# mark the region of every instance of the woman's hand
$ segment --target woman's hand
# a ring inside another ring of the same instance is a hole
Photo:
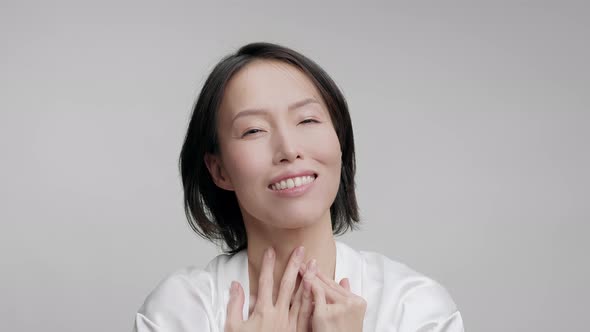
[[[308,332],[309,321],[312,310],[310,291],[305,298],[303,281],[292,300],[292,295],[304,256],[304,248],[299,246],[293,253],[282,278],[276,303],[274,305],[272,295],[274,282],[273,277],[275,254],[272,248],[267,249],[264,255],[259,280],[258,294],[254,308],[248,320],[244,322],[242,312],[245,297],[243,289],[239,283],[234,281],[230,291],[230,299],[227,306],[227,315],[225,327],[225,332],[245,332],[249,331],[272,332],[278,331],[297,332]],[[308,279],[313,279],[313,272],[309,270]]]
[[[315,304],[314,304],[312,320],[312,328],[314,332],[330,332],[334,331],[343,332],[358,332],[362,331],[364,318],[367,304],[363,298],[351,292],[348,278],[342,279],[339,284],[324,275],[319,271],[315,271],[316,278],[303,279],[304,291],[311,289]]]

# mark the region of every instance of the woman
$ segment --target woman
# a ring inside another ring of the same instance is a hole
[[[359,219],[354,187],[355,166],[353,132],[346,102],[338,87],[318,65],[304,56],[283,46],[267,43],[253,43],[224,58],[213,70],[206,81],[194,109],[180,157],[180,164],[185,196],[185,211],[193,230],[207,239],[225,245],[228,253],[216,257],[203,269],[190,267],[176,272],[161,282],[147,298],[136,316],[134,331],[401,331],[464,331],[461,316],[449,293],[436,282],[378,253],[357,251],[333,238],[353,228]]]

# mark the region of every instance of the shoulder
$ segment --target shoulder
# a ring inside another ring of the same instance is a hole
[[[375,317],[377,321],[385,319],[397,326],[399,331],[415,331],[428,326],[448,325],[454,327],[443,331],[462,331],[462,322],[458,307],[447,289],[437,281],[417,271],[405,264],[394,260],[381,253],[369,251],[358,251],[362,261],[363,279],[363,293],[367,298],[368,310],[373,310],[375,315],[384,317]]]
[[[187,328],[196,329],[211,330],[217,313],[218,299],[216,295],[219,273],[229,258],[229,255],[219,255],[209,262],[205,268],[190,266],[179,269],[164,277],[148,295],[136,314],[135,331],[150,331],[183,330]],[[139,326],[151,326],[148,330]]]

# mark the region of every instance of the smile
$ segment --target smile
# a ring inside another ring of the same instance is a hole
[[[302,176],[285,179],[279,182],[270,185],[269,188],[275,191],[279,191],[286,190],[303,186],[313,182],[317,178],[316,174],[308,176]]]

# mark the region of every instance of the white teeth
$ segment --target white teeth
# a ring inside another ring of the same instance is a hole
[[[294,187],[299,187],[299,186],[307,184],[314,181],[315,177],[313,176],[304,176],[300,177],[296,177],[281,181],[271,185],[271,189],[273,190],[277,190],[290,189]]]

